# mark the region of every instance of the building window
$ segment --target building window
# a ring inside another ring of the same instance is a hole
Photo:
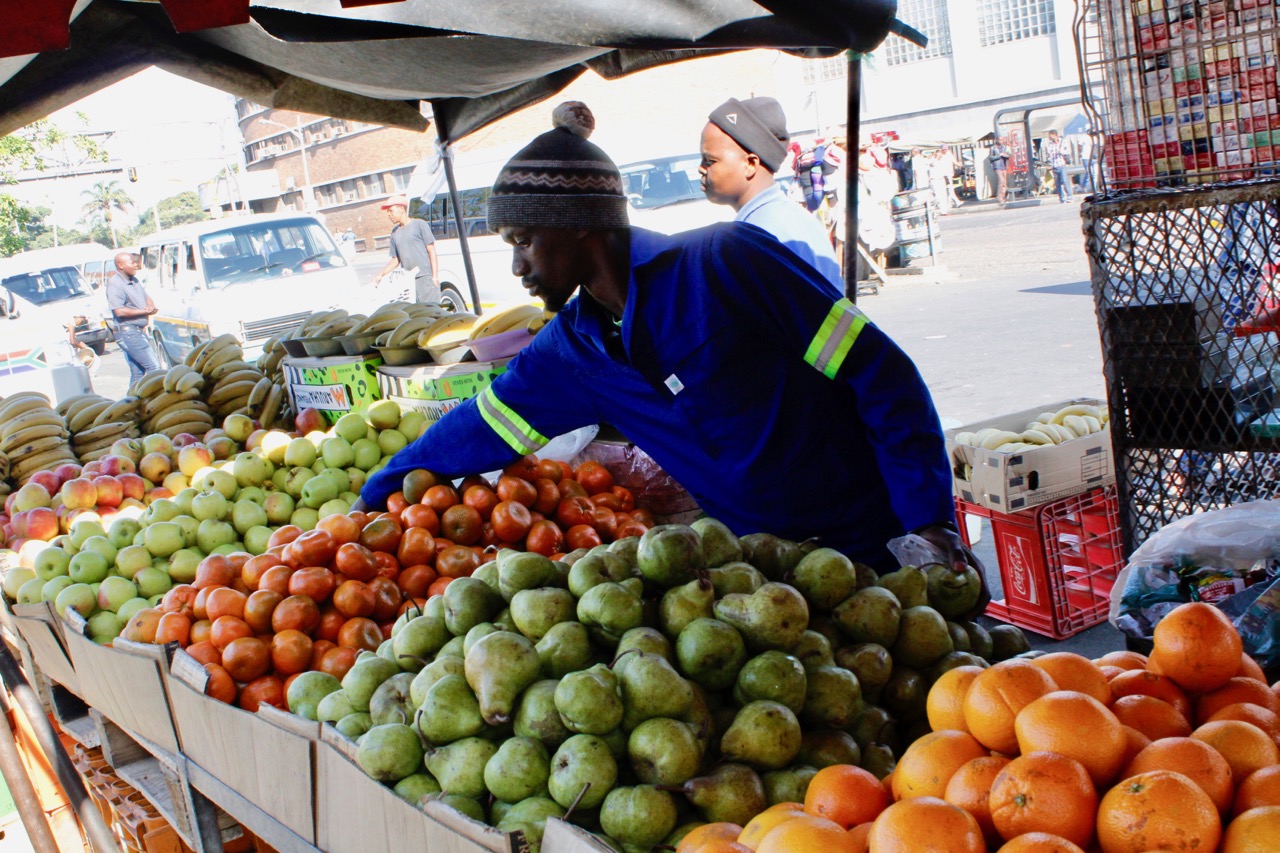
[[[979,0],[978,9],[980,45],[986,46],[1051,34],[1056,31],[1055,18],[1051,0]]]
[[[891,37],[886,40],[884,54],[889,66],[901,65],[926,59],[948,56],[952,53],[949,19],[945,0],[902,0],[898,7],[897,17],[928,37],[929,41],[927,47],[923,49],[900,37]]]
[[[403,192],[407,190],[413,170],[412,166],[391,170],[390,174],[393,190],[399,192]]]
[[[838,56],[824,59],[804,60],[802,68],[802,74],[805,85],[811,85],[845,78],[847,74],[847,62],[846,57],[842,54]]]

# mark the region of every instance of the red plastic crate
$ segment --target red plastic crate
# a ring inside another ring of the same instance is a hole
[[[1002,513],[955,498],[958,527],[968,545],[967,514],[989,519],[1005,598],[988,604],[986,615],[1054,639],[1065,639],[1107,619],[1111,589],[1124,562],[1119,527],[1119,510],[1114,486],[1094,490],[1017,513]]]

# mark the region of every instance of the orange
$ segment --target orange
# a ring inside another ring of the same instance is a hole
[[[976,666],[961,666],[947,671],[930,688],[926,703],[926,712],[929,724],[934,731],[951,730],[968,731],[964,716],[963,703],[970,686],[983,669]]]
[[[1108,665],[1099,665],[1099,671],[1101,671],[1109,683],[1118,675],[1128,670],[1116,666]]]
[[[995,751],[1012,754],[1018,749],[1014,723],[1017,713],[1033,701],[1057,689],[1052,677],[1029,661],[1015,659],[998,663],[980,673],[973,681],[964,699],[964,712],[967,728],[982,744]]]
[[[743,827],[735,840],[751,849],[756,849],[767,834],[782,823],[788,820],[806,815],[801,803],[778,803],[757,815]]]
[[[1196,722],[1201,723],[1205,722],[1221,709],[1233,704],[1248,703],[1258,705],[1280,714],[1280,699],[1265,683],[1250,678],[1234,677],[1225,684],[1216,690],[1199,697],[1196,704]]]
[[[1186,719],[1191,720],[1191,703],[1185,692],[1170,679],[1162,675],[1144,670],[1129,670],[1115,677],[1110,683],[1114,699],[1130,695],[1147,695],[1163,700],[1174,706]]]
[[[1037,832],[1023,834],[1012,839],[998,849],[997,853],[1084,853],[1081,847],[1064,838],[1048,833]]]
[[[1105,705],[1110,705],[1112,698],[1111,690],[1106,676],[1096,664],[1081,655],[1068,652],[1054,652],[1033,659],[1032,663],[1050,675],[1060,690],[1069,690],[1085,693]]]
[[[742,827],[729,822],[716,822],[701,825],[692,830],[682,838],[676,848],[675,853],[692,853],[713,840],[726,840],[736,842],[738,837],[741,833]]]
[[[957,731],[930,732],[915,741],[898,760],[892,779],[892,791],[895,801],[924,796],[941,798],[951,777],[959,768],[972,759],[989,755],[987,749],[968,733]]]
[[[1251,703],[1237,703],[1226,706],[1212,715],[1206,722],[1222,720],[1238,720],[1251,723],[1259,727],[1274,739],[1280,738],[1280,715],[1264,707]]]
[[[1211,798],[1191,780],[1177,772],[1158,770],[1136,775],[1116,785],[1103,796],[1097,812],[1097,830],[1099,843],[1103,853],[1141,853],[1154,850],[1214,851],[1221,837],[1221,821]]]
[[[989,796],[993,782],[1003,768],[1010,763],[1010,759],[999,756],[973,758],[953,774],[947,785],[944,798],[947,802],[965,809],[976,819],[988,844],[993,845],[999,843],[1000,838],[992,820],[989,807]]]
[[[873,826],[873,822],[866,822],[855,827],[848,831],[852,842],[855,853],[868,853],[869,849],[869,838],[870,832]]]
[[[1233,720],[1222,720],[1206,723],[1192,732],[1191,737],[1206,743],[1221,753],[1231,767],[1234,779],[1243,780],[1260,768],[1280,763],[1280,750],[1273,739],[1252,723]]]
[[[1246,811],[1264,806],[1280,806],[1280,765],[1274,765],[1256,771],[1240,782],[1237,788],[1233,806],[1234,814],[1239,815]]]
[[[1223,686],[1239,670],[1243,651],[1242,641],[1230,619],[1218,608],[1204,602],[1189,602],[1173,609],[1156,624],[1153,634],[1153,650],[1148,659],[1148,670],[1166,675],[1186,691],[1201,693]]]
[[[1257,662],[1249,654],[1243,653],[1239,669],[1235,672],[1236,677],[1244,677],[1251,678],[1266,683],[1266,678],[1265,673]]]
[[[1199,786],[1211,798],[1220,815],[1225,815],[1231,807],[1234,787],[1231,768],[1224,757],[1206,743],[1189,737],[1175,737],[1155,741],[1141,752],[1126,766],[1122,778],[1127,778],[1154,770],[1165,770],[1181,773]]]
[[[762,838],[756,853],[812,853],[819,850],[835,853],[854,853],[857,849],[856,839],[839,825],[825,819],[805,815],[782,822]]]
[[[1280,849],[1280,806],[1267,806],[1249,810],[1235,818],[1227,828],[1220,853],[1272,853]]]
[[[869,850],[873,853],[974,853],[986,853],[987,848],[976,820],[965,810],[934,797],[920,797],[898,802],[888,807],[873,824],[869,837]],[[813,849],[804,853],[818,853]]]
[[[1155,697],[1139,694],[1120,697],[1112,703],[1111,710],[1122,724],[1133,728],[1154,740],[1166,737],[1180,737],[1189,735],[1192,729],[1189,721],[1171,704]]]
[[[1094,816],[1098,803],[1098,795],[1086,769],[1078,761],[1052,752],[1032,752],[1015,759],[999,773],[993,785],[989,799],[989,806],[994,825],[1002,837],[1007,840],[1028,832],[1047,832],[1061,836],[1083,847],[1088,845],[1094,835]]]
[[[1131,727],[1127,726],[1121,726],[1126,736],[1125,765],[1143,749],[1153,742],[1151,738]]]
[[[720,838],[711,838],[703,843],[700,847],[694,848],[695,853],[752,853],[751,848],[730,839]]]
[[[1147,657],[1139,653],[1125,650],[1112,651],[1092,661],[1099,666],[1112,666],[1126,670],[1137,669],[1141,670],[1147,667]]]
[[[1097,787],[1113,780],[1123,765],[1128,740],[1119,721],[1103,704],[1085,693],[1064,690],[1050,693],[1028,704],[1015,718],[1015,730],[1019,751],[1024,754],[1040,751],[1055,752],[1080,761]]]
[[[833,765],[822,769],[811,779],[805,796],[804,811],[811,815],[828,819],[847,829],[874,820],[892,801],[889,794],[877,777],[862,768],[850,765]]]

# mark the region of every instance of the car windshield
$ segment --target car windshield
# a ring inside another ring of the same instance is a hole
[[[41,271],[21,274],[5,278],[2,283],[6,290],[34,305],[44,305],[91,295],[91,288],[74,267],[61,267]]]
[[[700,187],[699,167],[701,160],[699,155],[692,154],[679,157],[671,157],[633,163],[620,168],[629,202],[635,209],[651,209],[692,200],[703,200],[705,196]]]
[[[235,226],[199,237],[198,245],[207,285],[212,288],[257,281],[279,279],[348,265],[328,233],[316,220],[308,218],[260,223],[252,223]]]

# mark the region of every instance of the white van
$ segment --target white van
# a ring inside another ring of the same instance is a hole
[[[104,294],[82,275],[80,267],[87,259],[100,258],[111,251],[96,243],[92,243],[29,251],[0,259],[0,286],[15,298],[19,315],[31,323],[39,319],[56,324],[60,329],[74,323],[76,340],[101,354],[112,336],[105,322],[106,306]]]
[[[74,355],[69,332],[57,312],[29,307],[31,303],[5,288],[0,293],[0,398],[22,391],[37,391],[53,402],[78,394],[87,393],[91,388],[88,370]]]
[[[270,338],[286,333],[303,322],[313,311],[348,307],[360,301],[358,277],[326,228],[316,216],[303,212],[226,218],[182,225],[141,239],[142,266],[138,274],[159,311],[152,318],[151,329],[157,353],[171,364],[177,364],[197,343],[228,332],[241,340],[247,358],[256,357]]]

